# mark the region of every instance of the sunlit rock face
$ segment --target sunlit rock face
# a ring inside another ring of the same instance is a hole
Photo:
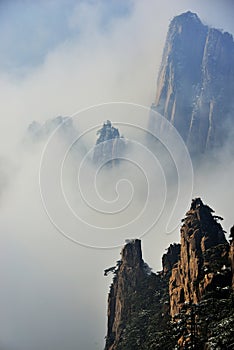
[[[170,24],[165,45],[157,83],[157,92],[153,107],[157,111],[167,118],[177,129],[188,146],[191,153],[201,153],[223,144],[226,138],[231,122],[234,118],[234,101],[232,96],[234,89],[234,45],[233,38],[230,34],[207,26],[202,23],[196,14],[188,12],[175,17]],[[151,119],[150,126],[154,125]]]
[[[132,350],[139,349],[143,350],[156,349],[162,350],[169,349],[195,349],[208,350],[232,348],[234,323],[233,310],[233,273],[234,269],[233,244],[234,228],[231,228],[230,245],[226,239],[224,232],[220,223],[221,217],[214,215],[214,211],[199,198],[195,198],[192,202],[190,208],[182,222],[180,244],[172,243],[162,257],[162,271],[154,273],[142,259],[141,241],[137,239],[127,241],[121,252],[121,258],[115,266],[107,268],[104,272],[105,276],[110,273],[114,274],[108,298],[108,323],[105,350]]]
[[[108,331],[106,347],[107,350],[118,349],[118,344],[119,344],[121,335],[126,324],[127,319],[130,317],[131,311],[131,306],[128,304],[129,296],[136,291],[137,286],[146,275],[143,264],[140,240],[133,240],[125,245],[121,253],[121,260],[112,285],[110,291],[108,299]]]
[[[229,257],[229,245],[226,239],[222,228],[218,221],[223,218],[212,215],[213,210],[202,202],[199,197],[193,200],[190,210],[186,213],[186,217],[181,228],[180,256],[177,264],[173,268],[169,283],[170,305],[170,312],[172,317],[180,312],[183,307],[184,303],[191,304],[197,304],[206,292],[213,290],[217,287],[223,288],[231,285],[231,274],[230,269],[226,268],[230,266]]]
[[[121,255],[121,260],[117,262],[117,266],[114,272],[115,275],[110,290],[108,298],[108,326],[105,350],[136,349],[149,349],[149,344],[153,341],[157,342],[160,337],[162,338],[162,330],[168,320],[168,294],[165,287],[166,285],[161,276],[151,272],[151,268],[142,260],[141,241],[137,239],[128,241],[122,250]],[[146,339],[147,329],[151,322],[159,325],[156,330],[157,335],[153,334]],[[161,340],[162,345],[167,349],[166,339]],[[166,316],[162,318],[162,313]]]
[[[93,159],[94,163],[98,165],[105,165],[112,166],[118,164],[120,156],[123,156],[125,143],[124,138],[120,134],[118,129],[112,126],[111,122],[108,119],[103,125],[101,129],[97,131],[98,138],[96,142],[96,146],[94,150]]]

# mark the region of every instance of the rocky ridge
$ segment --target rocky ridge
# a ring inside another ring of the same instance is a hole
[[[131,240],[122,248],[121,259],[114,268],[105,270],[115,272],[108,299],[108,329],[105,350],[162,349],[229,349],[234,340],[233,293],[233,230],[232,228],[230,245],[226,239],[224,232],[219,222],[222,218],[214,215],[213,210],[202,202],[200,198],[196,198],[192,202],[190,209],[182,221],[180,244],[171,244],[162,258],[162,271],[154,274],[142,259],[141,244],[140,240]]]

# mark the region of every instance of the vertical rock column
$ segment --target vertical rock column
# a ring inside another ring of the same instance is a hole
[[[223,287],[230,284],[230,276],[224,273],[220,273],[223,266],[229,265],[229,245],[225,237],[223,229],[217,220],[222,218],[212,215],[213,210],[203,203],[199,197],[193,200],[190,210],[186,213],[186,217],[181,228],[181,244],[180,257],[177,265],[172,270],[169,286],[170,302],[170,311],[172,316],[180,312],[184,303],[197,304],[206,291],[214,289],[218,286]]]
[[[132,306],[128,301],[130,295],[136,292],[137,286],[146,274],[142,257],[141,244],[141,240],[135,239],[126,244],[122,250],[120,264],[115,274],[108,298],[108,327],[105,350],[112,350],[116,349],[120,340],[122,332],[131,314],[131,308]]]

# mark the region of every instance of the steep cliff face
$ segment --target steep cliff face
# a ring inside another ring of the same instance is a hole
[[[203,25],[197,15],[190,12],[188,12],[174,18],[171,23],[168,32],[157,82],[157,91],[154,108],[169,120],[177,129],[187,144],[191,152],[203,152],[209,149],[222,144],[226,136],[229,119],[233,120],[234,110],[234,105],[232,95],[234,88],[234,46],[233,37],[229,34]],[[149,125],[153,125],[152,120]]]
[[[157,344],[159,337],[165,349],[168,341],[166,334],[162,334],[162,328],[166,328],[165,325],[169,320],[169,306],[168,295],[165,281],[158,275],[154,274],[142,258],[141,245],[141,241],[136,239],[131,241],[124,246],[121,255],[121,259],[118,263],[110,290],[108,300],[108,327],[105,350],[122,350],[149,349],[151,344]],[[148,327],[150,323],[152,326],[151,334]]]
[[[137,286],[145,276],[145,271],[143,267],[143,264],[141,248],[141,243],[139,240],[135,240],[130,243],[126,244],[121,253],[121,261],[109,293],[108,304],[108,331],[106,349],[116,349],[123,331],[123,327],[130,315],[131,311],[131,305],[128,304],[129,294],[135,293]]]
[[[171,274],[172,269],[177,262],[178,262],[180,255],[181,245],[179,244],[174,244],[171,244],[167,250],[167,252],[163,255],[162,259],[163,275],[166,276]]]
[[[229,266],[229,245],[225,237],[223,229],[217,220],[222,218],[212,215],[213,210],[204,204],[199,197],[192,202],[190,210],[186,213],[186,217],[181,228],[181,242],[180,257],[176,266],[172,269],[172,273],[169,284],[170,304],[170,312],[172,317],[180,312],[184,304],[197,304],[201,299],[204,294],[208,291],[215,290],[216,287],[223,288],[231,285],[231,279],[232,275]]]
[[[213,210],[202,202],[200,198],[196,198],[192,202],[190,209],[182,221],[180,244],[171,244],[162,258],[163,270],[155,275],[142,259],[141,244],[140,240],[132,240],[126,244],[121,253],[121,260],[117,262],[117,266],[105,270],[105,275],[109,272],[115,272],[108,299],[108,327],[105,350],[155,350],[176,349],[219,350],[232,348],[234,341],[233,283],[234,261],[233,253],[234,249],[233,239],[234,229],[231,230],[230,245],[226,240],[223,229],[218,221],[223,219],[213,214]]]

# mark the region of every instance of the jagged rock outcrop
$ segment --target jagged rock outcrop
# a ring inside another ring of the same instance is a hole
[[[117,272],[110,290],[108,301],[108,329],[106,349],[110,350],[112,349],[116,349],[125,325],[131,311],[131,305],[128,305],[129,294],[135,293],[138,284],[145,276],[145,271],[143,267],[143,264],[140,240],[135,240],[130,243],[126,244],[121,253],[121,260],[119,268]]]
[[[166,284],[161,275],[157,275],[151,272],[151,270],[142,258],[141,245],[141,240],[132,240],[123,247],[121,254],[121,260],[117,262],[117,266],[114,272],[115,275],[110,290],[108,300],[108,326],[105,350],[123,350],[148,349],[159,342],[159,337],[162,345],[161,349],[167,348],[168,344],[167,334],[163,334],[162,330],[169,321],[169,304]],[[110,270],[106,268],[105,274]],[[151,323],[151,332],[149,325]]]
[[[164,49],[161,66],[158,77],[156,98],[151,108],[157,111],[167,118],[177,129],[187,144],[191,153],[200,153],[217,146],[222,145],[227,135],[230,120],[233,121],[234,111],[234,102],[232,97],[234,89],[234,43],[233,38],[230,34],[207,26],[202,23],[196,14],[189,12],[177,16],[173,19],[170,24]],[[150,120],[150,128],[153,128],[153,120]]]
[[[170,305],[170,312],[172,317],[179,313],[183,307],[184,303],[191,304],[198,304],[204,294],[208,291],[214,290],[217,288],[224,288],[231,285],[232,274],[230,270],[229,255],[229,245],[225,237],[224,232],[221,225],[216,221],[223,218],[212,215],[213,210],[202,202],[199,197],[193,200],[190,210],[186,213],[186,217],[181,228],[181,242],[180,257],[177,264],[173,268],[169,283]]]
[[[233,280],[234,262],[233,253],[234,247],[233,240],[234,228],[231,229],[230,240],[230,246],[225,237],[224,232],[219,222],[222,218],[215,216],[213,210],[202,202],[199,197],[192,201],[191,207],[182,221],[180,244],[171,244],[162,258],[163,270],[155,275],[142,258],[141,243],[138,239],[128,241],[122,250],[121,257],[116,266],[105,270],[105,275],[112,272],[114,276],[108,299],[108,327],[105,350],[154,350],[177,349],[216,350],[231,349],[234,343],[234,305]]]
[[[119,130],[111,125],[111,123],[108,119],[103,125],[101,129],[97,131],[98,138],[96,142],[96,146],[94,150],[93,160],[96,164],[101,165],[107,164],[110,165],[115,165],[118,163],[119,159],[123,154],[125,143],[124,138],[119,134]]]

